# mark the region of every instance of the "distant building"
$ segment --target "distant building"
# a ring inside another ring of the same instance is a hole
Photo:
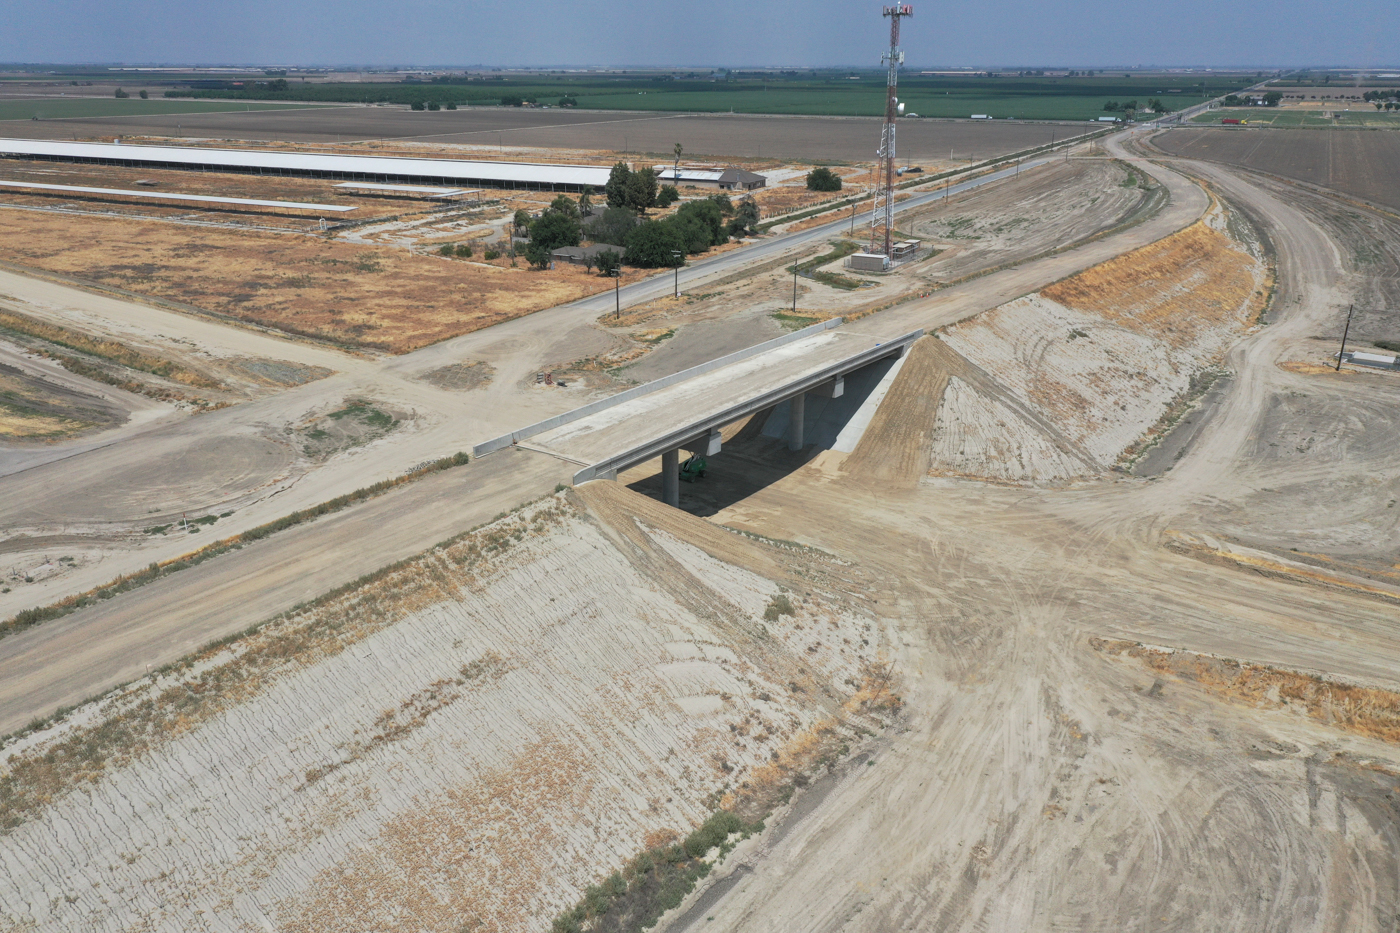
[[[680,167],[678,176],[674,164],[654,165],[660,184],[669,184],[677,186],[713,187],[722,190],[749,190],[766,187],[766,177],[761,175],[731,166],[723,169],[711,168]]]

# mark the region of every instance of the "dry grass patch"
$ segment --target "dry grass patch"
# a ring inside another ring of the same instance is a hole
[[[1319,722],[1370,738],[1400,744],[1400,693],[1336,682],[1316,675],[1180,650],[1150,648],[1137,643],[1091,639],[1091,645],[1098,651],[1136,659],[1152,671],[1195,683],[1214,695],[1255,708],[1294,709]]]
[[[209,229],[197,231],[162,223],[11,211],[6,212],[0,244],[14,261],[48,271],[187,304],[234,319],[334,342],[401,353],[605,290],[612,282],[572,266],[542,273],[503,265],[460,262],[309,236]]]
[[[1234,324],[1246,317],[1258,287],[1258,262],[1229,238],[1201,221],[1173,235],[1114,259],[1041,290],[1040,295],[1068,307],[1093,313],[1120,325],[1154,337],[1180,349],[1193,341],[1203,329]]]

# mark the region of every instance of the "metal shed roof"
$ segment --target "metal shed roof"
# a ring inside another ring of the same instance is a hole
[[[240,170],[261,169],[283,172],[414,179],[427,178],[444,179],[459,182],[497,182],[507,185],[605,186],[611,170],[607,167],[372,156],[359,156],[175,146],[144,146],[40,140],[0,139],[0,153],[4,155],[182,165]]]
[[[331,205],[305,202],[252,199],[119,189],[9,181],[0,181],[0,188],[35,189],[62,193],[87,194],[223,204],[340,212],[355,210],[354,206]]]

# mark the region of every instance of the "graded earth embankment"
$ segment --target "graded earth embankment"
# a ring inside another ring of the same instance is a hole
[[[883,694],[866,693],[885,635],[860,601],[844,594],[865,589],[858,572],[817,551],[740,536],[604,483],[552,497],[356,583],[244,636],[228,640],[9,743],[0,756],[0,923],[31,930],[201,930],[270,924],[285,931],[547,930],[554,916],[661,834],[686,834],[716,806],[779,791],[810,758],[814,729],[834,743],[858,725],[877,729]]]

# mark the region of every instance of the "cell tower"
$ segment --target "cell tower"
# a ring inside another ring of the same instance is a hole
[[[887,97],[881,147],[878,152],[877,181],[869,252],[890,257],[892,252],[892,239],[894,228],[894,187],[896,176],[896,120],[904,108],[897,100],[897,85],[898,73],[904,57],[899,47],[900,19],[913,14],[912,4],[883,7],[883,16],[891,18],[890,47],[882,60],[888,63]]]

